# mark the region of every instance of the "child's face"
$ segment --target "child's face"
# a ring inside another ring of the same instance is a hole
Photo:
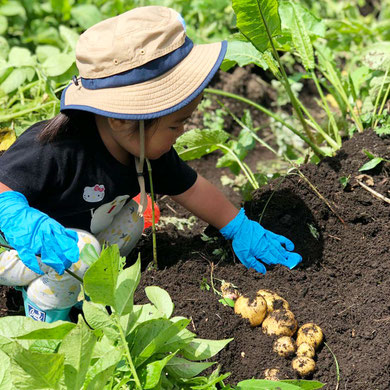
[[[153,160],[158,158],[169,151],[176,141],[178,137],[182,135],[184,131],[184,123],[192,114],[202,99],[202,96],[199,96],[186,106],[180,110],[169,115],[162,117],[153,125],[145,131],[145,156],[149,159]]]
[[[155,121],[149,128],[145,129],[145,157],[152,160],[157,159],[169,151],[179,136],[183,134],[184,130],[184,123],[192,114],[202,99],[202,95],[200,95],[186,106],[179,110],[171,114],[162,117]],[[140,157],[140,135],[138,129],[133,127],[135,122],[108,118],[107,122],[102,122],[102,117],[97,116],[97,121],[98,129],[103,141],[110,152],[116,159],[126,165],[130,163],[132,155]]]

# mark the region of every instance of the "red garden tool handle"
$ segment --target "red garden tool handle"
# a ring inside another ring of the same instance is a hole
[[[147,205],[146,209],[144,213],[144,229],[145,229],[152,226],[152,203],[151,199],[149,195],[147,195]],[[155,223],[157,224],[159,220],[160,216],[160,210],[157,204],[155,203],[154,202],[155,219]],[[140,194],[137,195],[137,196],[133,198],[138,204],[140,201]]]

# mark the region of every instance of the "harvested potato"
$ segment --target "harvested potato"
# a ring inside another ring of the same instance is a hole
[[[314,372],[315,368],[315,362],[312,358],[306,357],[297,357],[292,360],[292,366],[295,371],[302,377],[304,377],[308,376]]]
[[[235,302],[234,310],[236,314],[240,315],[244,318],[248,319],[251,325],[252,326],[256,326],[260,325],[263,321],[265,316],[266,316],[267,310],[266,302],[263,297],[259,296],[252,300],[244,296],[240,296]]]
[[[280,370],[276,368],[272,368],[270,369],[266,369],[264,372],[264,379],[269,380],[275,381],[279,381],[280,380],[279,373],[280,375]]]
[[[305,357],[314,358],[315,354],[315,350],[313,346],[305,342],[302,342],[298,347],[296,353],[298,357]]]
[[[231,283],[227,282],[224,282],[221,286],[221,291],[223,298],[227,298],[229,299],[236,300],[240,295],[239,291],[236,289],[234,287]]]
[[[297,327],[297,322],[295,318],[293,313],[289,310],[283,309],[275,310],[269,314],[263,322],[262,327],[264,333],[268,335],[283,336],[292,336],[295,334]]]
[[[297,344],[298,346],[303,343],[307,343],[317,349],[320,344],[322,343],[323,337],[323,333],[320,327],[314,323],[306,323],[299,328],[297,336]]]
[[[272,291],[264,289],[262,289],[257,291],[257,294],[262,296],[266,300],[268,313],[278,309],[284,309],[289,310],[289,305],[287,301],[276,293]]]
[[[290,357],[295,354],[296,348],[295,342],[291,337],[287,336],[283,336],[279,338],[273,343],[273,350],[279,355],[283,357]]]

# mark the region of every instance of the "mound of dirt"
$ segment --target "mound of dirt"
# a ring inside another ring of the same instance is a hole
[[[317,364],[313,379],[326,383],[325,389],[334,389],[337,383],[335,358],[340,368],[340,389],[390,389],[390,259],[389,204],[373,195],[367,188],[390,198],[390,164],[383,162],[363,176],[359,169],[368,159],[363,148],[380,157],[390,158],[390,139],[382,139],[369,130],[346,142],[335,158],[327,158],[318,165],[306,165],[300,169],[304,177],[294,173],[256,192],[252,202],[244,205],[251,219],[260,220],[263,226],[275,232],[289,237],[296,245],[296,249],[303,257],[303,262],[292,271],[282,266],[267,267],[268,271],[265,276],[245,269],[238,260],[234,260],[230,246],[211,228],[206,229],[207,235],[216,239],[205,242],[194,231],[200,231],[195,224],[192,232],[165,229],[157,234],[160,270],[144,272],[136,298],[140,302],[146,300],[143,289],[147,285],[158,285],[169,292],[176,306],[175,313],[192,319],[190,330],[202,338],[220,339],[234,337],[233,341],[216,357],[224,372],[232,372],[227,381],[233,384],[248,378],[263,378],[265,368],[279,367],[286,379],[296,377],[291,368],[291,360],[280,357],[272,351],[273,338],[263,334],[260,328],[252,328],[229,308],[218,302],[219,297],[212,292],[212,285],[219,289],[221,280],[228,280],[238,286],[241,291],[250,294],[261,288],[271,289],[287,299],[299,323],[314,322],[323,328],[326,344],[319,348],[316,358]],[[142,254],[145,263],[151,260],[150,243],[147,239],[142,246]],[[341,184],[340,178],[348,178],[347,187]],[[228,257],[221,261],[222,252]]]
[[[389,227],[390,204],[368,191],[372,189],[386,198],[390,198],[390,163],[383,162],[363,176],[359,169],[368,159],[362,150],[366,149],[378,156],[390,159],[390,138],[382,139],[369,130],[346,142],[335,158],[326,158],[318,165],[306,165],[301,168],[302,176],[295,172],[255,192],[252,202],[245,204],[247,214],[266,228],[290,238],[304,259],[293,271],[281,266],[268,267],[265,275],[246,269],[234,256],[229,243],[224,240],[215,229],[207,227],[205,233],[209,238],[206,242],[201,235],[207,225],[198,221],[189,229],[180,230],[172,224],[159,228],[157,236],[159,271],[144,271],[136,296],[136,302],[147,302],[143,287],[157,285],[167,290],[175,303],[175,315],[181,315],[191,319],[190,329],[200,337],[213,339],[234,338],[215,358],[221,365],[222,372],[232,372],[226,382],[233,384],[248,378],[264,378],[264,369],[278,367],[286,378],[297,378],[291,367],[291,360],[280,357],[272,351],[273,338],[263,334],[260,328],[251,328],[247,322],[234,314],[232,309],[218,302],[219,296],[213,293],[213,286],[218,290],[223,279],[235,284],[243,292],[250,294],[261,288],[271,289],[287,299],[299,323],[314,322],[323,328],[326,343],[318,349],[316,371],[311,378],[327,384],[323,389],[335,389],[337,385],[336,359],[340,369],[339,389],[367,390],[372,389],[384,390],[390,388],[390,235]],[[0,291],[0,316],[21,314],[22,299],[12,288],[2,287]],[[210,157],[190,163],[220,187],[220,171],[215,168],[215,158]],[[188,213],[165,198],[160,201],[162,215],[178,218],[189,217]],[[151,238],[148,234],[139,245],[145,269],[152,258]],[[340,178],[349,178],[345,188],[341,183]],[[239,197],[234,193],[234,202],[239,205]],[[221,188],[229,197],[231,189]]]

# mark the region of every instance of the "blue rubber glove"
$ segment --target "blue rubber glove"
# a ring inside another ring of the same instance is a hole
[[[264,264],[281,264],[286,266],[291,269],[295,267],[303,259],[298,253],[291,253],[294,249],[294,245],[290,240],[283,236],[274,233],[265,229],[257,222],[250,220],[246,217],[243,207],[236,217],[224,227],[220,231],[223,236],[227,239],[232,239],[233,250],[241,262],[248,268],[252,268],[261,273],[265,274],[266,270],[265,266],[257,260],[261,260]]]
[[[64,227],[52,218],[36,209],[29,206],[28,202],[24,195],[18,192],[12,191],[8,191],[0,194],[0,229],[3,233],[7,241],[17,252],[22,262],[33,271],[39,274],[43,274],[35,255],[40,255],[43,263],[53,268],[58,274],[62,275],[66,269],[79,260],[78,237],[77,233]]]

